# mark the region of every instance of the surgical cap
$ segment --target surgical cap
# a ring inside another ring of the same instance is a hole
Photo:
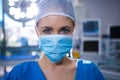
[[[68,17],[74,21],[75,23],[75,17],[73,8],[72,1],[70,0],[40,0],[38,6],[38,13],[36,17],[36,21],[35,19],[36,24],[37,24],[39,20],[47,16],[52,15],[60,15]]]

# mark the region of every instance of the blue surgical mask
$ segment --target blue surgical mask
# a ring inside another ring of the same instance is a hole
[[[40,48],[48,58],[51,62],[55,63],[59,63],[66,55],[70,50],[72,47],[72,36],[66,35],[61,35],[54,34],[50,35],[46,35],[40,36],[39,41],[39,46]]]

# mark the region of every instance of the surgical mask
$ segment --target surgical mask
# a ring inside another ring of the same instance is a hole
[[[55,63],[59,63],[66,55],[68,52],[69,54],[69,52],[72,47],[72,36],[68,35],[61,35],[54,34],[50,35],[46,35],[40,36],[39,41],[39,46],[40,48],[48,58],[51,62]]]

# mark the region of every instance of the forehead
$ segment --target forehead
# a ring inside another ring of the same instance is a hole
[[[43,26],[50,25],[48,26],[53,25],[61,25],[59,26],[64,25],[73,25],[74,21],[73,23],[73,20],[67,17],[58,15],[51,15],[47,16],[39,20],[37,25],[39,26]]]

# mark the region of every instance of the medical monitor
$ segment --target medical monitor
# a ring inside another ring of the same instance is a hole
[[[100,23],[99,20],[95,19],[87,19],[83,21],[82,24],[82,32],[83,36],[88,36],[86,37],[93,36],[99,36],[99,30],[100,26],[99,28]]]
[[[99,41],[95,40],[93,41],[84,41],[83,44],[83,52],[86,53],[98,53],[99,51]]]
[[[109,35],[111,39],[120,39],[120,25],[113,25],[109,27]]]

